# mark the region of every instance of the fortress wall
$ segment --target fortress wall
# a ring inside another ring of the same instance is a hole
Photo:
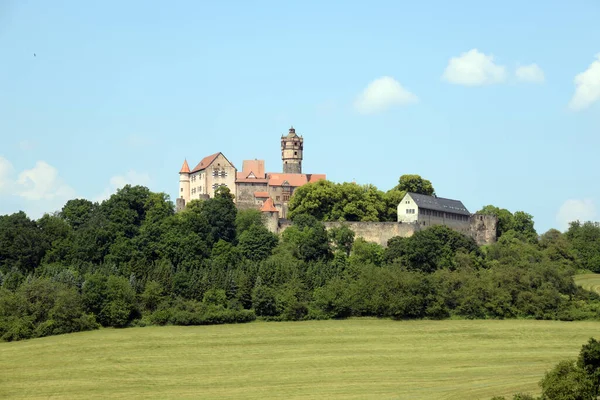
[[[369,242],[377,243],[383,246],[387,246],[388,240],[396,236],[409,237],[416,231],[420,230],[419,225],[413,224],[405,224],[394,222],[323,222],[327,230],[346,224],[354,233],[356,238],[360,237]],[[280,219],[278,233],[281,233],[292,225],[290,220]]]
[[[470,224],[470,234],[475,240],[479,244],[489,244],[497,242],[497,217],[489,215],[483,215],[475,214],[471,217]]]
[[[419,217],[419,221],[423,226],[424,229],[428,226],[439,225],[444,225],[458,232],[468,235],[470,234],[470,220],[465,221],[455,220],[447,218],[431,216],[420,214]]]
[[[420,225],[416,223],[376,222],[323,222],[327,230],[345,224],[355,233],[357,238],[360,237],[369,242],[377,243],[383,246],[387,246],[388,240],[396,236],[411,237],[414,233],[426,228],[430,225]],[[473,237],[479,245],[494,243],[496,240],[496,227],[497,221],[495,217],[474,215],[469,222],[461,221],[453,221],[455,224],[447,224],[450,228],[469,236]],[[277,232],[281,233],[286,229],[292,225],[291,220],[280,219]]]
[[[413,235],[415,231],[421,230],[420,229],[419,225],[394,222],[344,222],[351,230],[355,232],[356,238],[360,237],[369,242],[377,243],[383,246],[387,246],[388,240],[397,236],[408,237]],[[324,224],[327,230],[332,228],[341,226],[342,222],[325,222]]]

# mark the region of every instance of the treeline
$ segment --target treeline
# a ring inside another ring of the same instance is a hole
[[[513,396],[512,400],[596,400],[600,392],[600,342],[593,338],[590,338],[588,343],[584,344],[581,349],[577,359],[567,359],[560,362],[540,380],[539,385],[542,389],[542,393],[540,397],[535,397],[529,394],[518,393]],[[506,400],[505,397],[497,396],[490,400]]]
[[[407,238],[393,237],[386,248],[357,238],[345,225],[327,232],[321,221],[306,213],[296,213],[291,226],[279,238],[264,227],[261,214],[255,210],[238,211],[227,188],[220,188],[213,199],[190,202],[185,211],[176,214],[168,196],[137,186],[126,186],[101,204],[79,199],[68,201],[60,212],[31,221],[23,212],[0,217],[0,339],[15,340],[92,329],[102,326],[118,327],[169,324],[190,325],[247,322],[258,318],[270,320],[295,320],[373,316],[399,319],[418,318],[525,318],[575,320],[600,318],[600,296],[575,287],[572,277],[578,267],[595,268],[594,239],[600,237],[600,228],[592,224],[573,224],[565,235],[553,229],[538,238],[515,219],[496,244],[479,248],[472,239],[442,226],[432,227]]]

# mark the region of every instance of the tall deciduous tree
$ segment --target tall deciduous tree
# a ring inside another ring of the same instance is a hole
[[[435,191],[431,182],[427,179],[423,179],[420,175],[410,174],[407,174],[400,176],[398,185],[394,188],[399,191],[409,192],[426,195],[434,195]]]

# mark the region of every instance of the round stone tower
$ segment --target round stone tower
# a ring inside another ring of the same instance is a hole
[[[281,146],[283,166],[283,173],[293,173],[302,174],[303,145],[303,138],[297,135],[294,128],[292,126],[286,136],[282,136],[281,141]]]
[[[190,169],[186,159],[179,173],[179,191],[177,199],[184,199],[184,205],[190,201]]]

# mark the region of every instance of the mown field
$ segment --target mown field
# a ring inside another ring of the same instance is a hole
[[[593,291],[600,294],[600,274],[592,273],[582,274],[574,276],[575,283],[580,286],[587,290]]]
[[[370,319],[270,323],[260,322],[238,325],[110,329],[0,344],[0,398],[80,398],[250,398],[254,399],[273,398],[473,399],[488,399],[494,395],[508,395],[520,391],[539,392],[537,384],[544,372],[561,359],[576,356],[582,344],[600,331],[600,322],[565,322],[510,320],[506,321],[398,321]]]

